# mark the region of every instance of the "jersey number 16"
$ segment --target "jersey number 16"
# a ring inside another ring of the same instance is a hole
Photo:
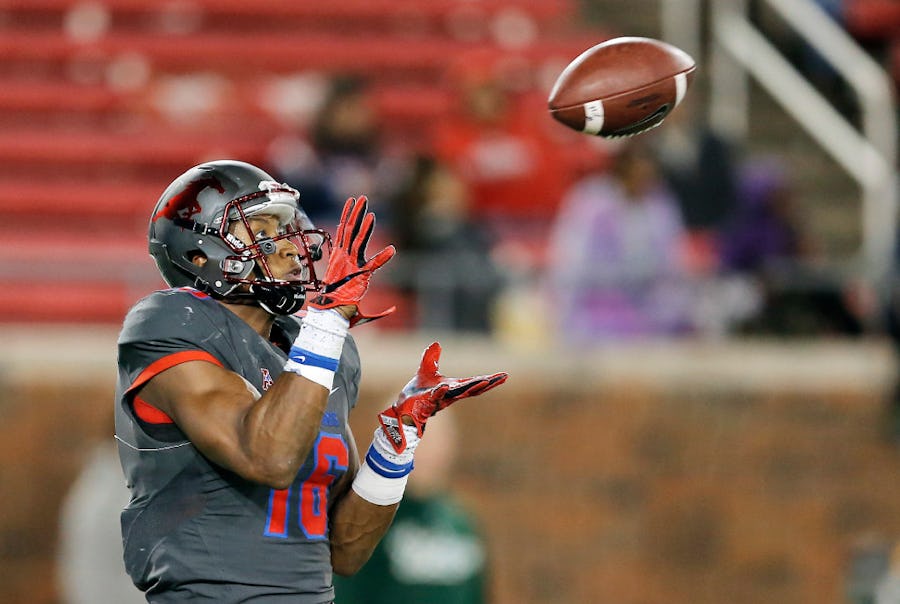
[[[328,518],[327,514],[329,489],[333,482],[348,469],[349,457],[348,448],[342,436],[323,432],[319,434],[312,452],[315,463],[310,475],[286,489],[272,489],[269,496],[268,510],[264,535],[268,537],[287,538],[292,497],[295,492],[299,494],[299,501],[295,503],[298,514],[298,525],[307,539],[314,540],[324,540],[327,536]]]

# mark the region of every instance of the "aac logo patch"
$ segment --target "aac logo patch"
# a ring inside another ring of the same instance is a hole
[[[335,412],[327,411],[323,415],[321,423],[322,426],[331,427],[336,427],[340,426],[340,421],[338,416]]]
[[[262,380],[262,390],[266,391],[273,385],[274,381],[268,369],[266,368],[261,368]]]

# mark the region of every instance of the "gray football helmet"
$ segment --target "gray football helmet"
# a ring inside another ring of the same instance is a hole
[[[291,314],[302,308],[307,292],[321,290],[322,284],[316,273],[316,264],[330,248],[330,236],[324,231],[315,229],[299,204],[299,192],[285,184],[279,184],[266,172],[248,163],[232,160],[217,160],[195,166],[174,180],[163,193],[153,211],[149,225],[149,249],[164,280],[172,287],[193,287],[217,298],[234,303],[256,303],[270,313],[280,315]],[[297,248],[303,274],[301,280],[278,280],[270,271],[266,256],[275,252],[280,239],[289,239]],[[246,219],[257,214],[275,215],[279,220],[279,234],[275,237],[257,239]],[[236,221],[243,221],[252,241],[247,245],[231,233],[228,227]],[[200,253],[208,260],[200,267],[191,260]]]

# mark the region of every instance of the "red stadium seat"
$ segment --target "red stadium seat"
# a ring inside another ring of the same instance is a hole
[[[6,0],[3,4],[4,27],[0,42],[0,207],[8,221],[0,227],[0,240],[9,260],[0,278],[18,285],[0,292],[0,321],[96,320],[118,322],[136,292],[160,286],[143,238],[150,209],[171,179],[191,165],[210,158],[235,157],[262,164],[272,140],[292,125],[265,103],[271,82],[304,74],[357,73],[369,79],[376,111],[392,142],[421,151],[430,128],[449,112],[455,100],[446,75],[458,56],[475,48],[515,56],[531,77],[563,64],[603,37],[594,32],[572,33],[578,10],[577,0],[428,0],[347,0],[331,3],[294,1],[196,0],[182,4],[134,0],[106,0],[89,6],[66,0]],[[55,259],[40,271],[16,269],[20,266],[34,267],[33,238],[20,236],[17,227],[39,212],[52,213],[51,238]],[[203,107],[180,107],[178,97],[167,98],[167,84],[180,77],[210,75],[221,85],[215,97],[203,95]],[[511,46],[498,43],[494,26],[505,20],[518,33],[529,18],[538,37]],[[381,328],[408,328],[415,320],[408,303]],[[400,294],[382,286],[371,293],[371,307],[401,299]],[[78,11],[104,16],[99,27],[78,32]],[[142,68],[132,81],[118,80],[123,58]],[[40,295],[49,297],[45,309],[28,303]],[[47,278],[66,283],[65,299]]]

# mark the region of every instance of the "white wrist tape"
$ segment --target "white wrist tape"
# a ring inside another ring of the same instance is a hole
[[[377,505],[389,505],[399,502],[402,498],[409,475],[414,466],[413,455],[420,440],[415,426],[403,426],[407,441],[407,447],[401,454],[396,453],[381,428],[377,428],[372,442],[352,485],[353,490],[362,498]]]
[[[399,502],[402,498],[408,478],[408,474],[395,478],[388,478],[376,472],[364,460],[352,484],[352,489],[362,498],[376,505],[391,505]]]
[[[310,308],[302,322],[300,331],[291,348],[284,370],[293,372],[321,385],[330,390],[332,385],[349,325],[349,320],[335,310]]]

